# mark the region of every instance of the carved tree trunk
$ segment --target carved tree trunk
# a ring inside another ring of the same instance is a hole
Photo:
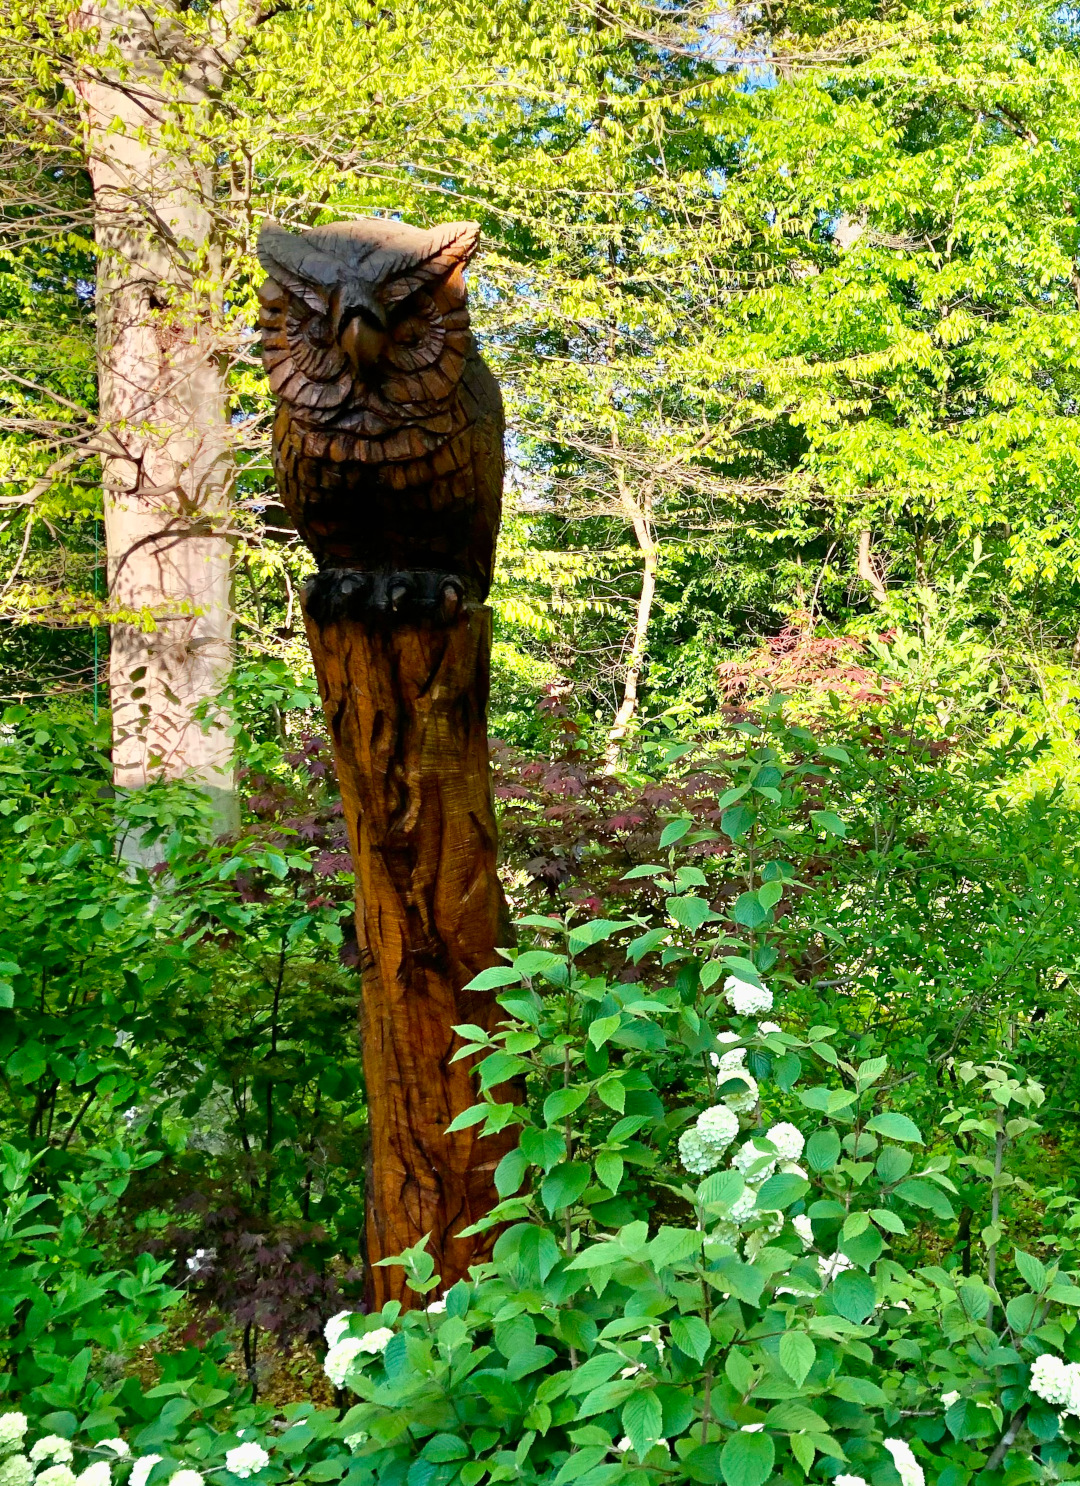
[[[202,102],[220,56],[184,52],[165,6],[153,16],[113,0],[88,4],[80,18],[108,59],[77,74],[99,254],[96,303],[104,513],[111,606],[121,615],[112,626],[110,669],[114,782],[126,790],[158,778],[187,778],[209,794],[219,829],[230,829],[236,819],[231,740],[222,727],[202,724],[195,713],[222,690],[231,661],[231,545],[223,530],[234,472],[221,337],[221,264],[214,231],[214,185],[210,167],[167,137]]]
[[[321,626],[304,612],[332,741],[356,873],[356,921],[363,978],[362,1045],[370,1127],[367,1239],[371,1301],[378,1307],[391,1297],[409,1301],[400,1267],[372,1267],[430,1234],[429,1247],[445,1288],[490,1254],[492,1233],[464,1239],[457,1235],[489,1210],[495,1197],[492,1177],[497,1162],[516,1141],[516,1130],[484,1138],[474,1128],[446,1134],[455,1116],[478,1100],[467,1062],[452,1063],[456,1024],[471,1022],[490,1029],[502,1013],[493,995],[462,990],[475,974],[498,961],[495,947],[509,943],[509,924],[496,870],[496,831],[490,779],[486,717],[491,637],[490,610],[470,607],[451,624],[385,624],[348,617]]]

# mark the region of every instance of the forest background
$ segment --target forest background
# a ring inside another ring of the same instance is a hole
[[[205,1419],[260,1419],[250,1399],[335,1401],[316,1367],[325,1319],[361,1294],[364,1116],[349,866],[296,594],[310,563],[276,503],[268,459],[270,399],[257,357],[254,237],[265,215],[299,228],[364,213],[480,221],[485,247],[468,272],[474,329],[507,399],[510,478],[499,559],[491,725],[508,894],[542,940],[568,914],[659,925],[632,956],[598,929],[590,973],[708,998],[710,958],[730,952],[784,986],[786,1030],[855,1064],[889,1053],[888,1100],[964,1169],[950,1200],[927,1195],[902,1261],[985,1281],[1003,1306],[1028,1274],[997,1260],[1003,1240],[1067,1266],[1076,1240],[1076,710],[1080,656],[1077,387],[1080,310],[1080,75],[1076,15],[1060,4],[698,6],[493,4],[83,7],[20,0],[0,25],[4,111],[0,197],[0,659],[5,717],[0,749],[0,1044],[7,1264],[0,1288],[9,1398],[65,1437],[142,1421],[141,1447],[196,1451]],[[203,213],[195,240],[175,240],[146,315],[212,364],[223,412],[211,494],[170,511],[228,571],[210,626],[221,656],[202,697],[229,808],[177,783],[114,791],[109,709],[193,706],[130,667],[110,681],[110,634],[148,638],[193,612],[177,594],[119,593],[101,494],[119,432],[154,445],[164,413],[123,406],[102,368],[119,342],[116,285],[95,162],[108,134],[147,141],[162,200],[192,189]],[[654,1180],[688,1115],[628,1083],[656,1134],[604,1146],[611,1223],[666,1210]],[[925,1450],[954,1441],[946,1486],[1003,1466],[995,1447],[1023,1410],[1000,1377],[955,1425],[924,1424]],[[528,1209],[534,1227],[605,1221],[593,1188]],[[654,1037],[628,1033],[621,1046],[673,1097],[689,1098]],[[1074,1458],[1046,1423],[1025,1459],[1048,1479]],[[455,1457],[433,1455],[409,1486],[454,1480]],[[95,88],[145,110],[114,128]],[[558,1449],[528,1462],[539,1480],[566,1470]],[[1044,1100],[1041,1131],[1015,1113]]]

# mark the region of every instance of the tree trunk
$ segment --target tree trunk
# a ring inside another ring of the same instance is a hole
[[[657,565],[657,548],[651,525],[652,507],[651,496],[645,497],[640,507],[634,502],[620,474],[619,487],[622,508],[632,526],[643,558],[642,581],[636,610],[634,631],[627,660],[622,700],[609,731],[605,755],[605,767],[610,773],[616,767],[621,747],[627,737],[637,710],[639,688],[647,652],[648,627],[656,589]]]
[[[451,625],[385,624],[350,618],[319,625],[304,613],[332,741],[356,874],[356,922],[363,981],[362,1048],[370,1128],[367,1234],[370,1301],[377,1307],[394,1297],[410,1303],[401,1268],[373,1266],[430,1235],[428,1246],[445,1289],[491,1253],[493,1231],[463,1240],[459,1231],[483,1217],[496,1199],[492,1174],[502,1155],[516,1144],[517,1129],[482,1138],[475,1127],[447,1135],[449,1123],[479,1098],[468,1063],[450,1061],[458,1044],[454,1025],[470,1022],[490,1030],[503,1015],[493,995],[462,989],[481,970],[499,962],[496,948],[510,943],[510,926],[496,870],[496,831],[489,766],[486,717],[491,641],[490,610],[465,608]],[[516,1098],[505,1086],[496,1097]]]
[[[870,586],[878,603],[883,605],[887,601],[888,593],[883,581],[874,564],[871,547],[872,535],[870,529],[864,529],[859,532],[857,554],[857,570],[860,578]]]
[[[171,36],[142,13],[108,0],[79,17],[84,27],[96,27],[96,51],[117,47],[124,63],[122,77],[112,64],[82,68],[76,79],[93,193],[98,264],[96,301],[102,470],[110,600],[114,614],[110,666],[114,782],[128,790],[158,778],[188,778],[211,798],[218,830],[233,828],[236,816],[231,739],[221,726],[197,716],[223,690],[231,660],[231,544],[224,530],[234,472],[224,359],[221,353],[221,260],[214,234],[212,173],[199,159],[194,137],[188,150],[166,134],[205,100],[206,58],[194,57],[198,78],[173,87],[191,68],[163,68]]]

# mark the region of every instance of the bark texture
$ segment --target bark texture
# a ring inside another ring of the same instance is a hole
[[[605,752],[605,767],[611,773],[617,766],[620,752],[630,732],[637,712],[640,687],[648,650],[648,631],[657,580],[658,554],[652,523],[652,491],[646,491],[639,502],[634,499],[621,473],[618,477],[621,512],[632,527],[642,556],[642,581],[635,614],[635,625],[626,662],[623,696],[609,732]]]
[[[496,869],[496,829],[490,779],[486,717],[491,637],[490,610],[466,607],[451,624],[375,624],[348,617],[320,626],[304,608],[307,628],[331,735],[356,872],[356,920],[363,980],[362,1045],[370,1125],[367,1237],[371,1300],[377,1307],[392,1297],[416,1304],[399,1267],[373,1267],[430,1234],[429,1246],[445,1288],[490,1254],[493,1232],[463,1240],[459,1232],[484,1215],[496,1199],[492,1173],[504,1153],[516,1143],[516,1130],[484,1138],[474,1128],[446,1134],[454,1116],[476,1102],[476,1086],[467,1061],[450,1062],[459,1044],[453,1025],[469,1022],[491,1029],[502,1013],[493,995],[462,989],[475,974],[498,961],[496,948],[509,942],[509,923]]]
[[[224,529],[233,474],[224,356],[220,353],[221,261],[214,234],[212,169],[167,136],[201,105],[220,74],[222,58],[215,50],[193,51],[165,10],[145,12],[109,1],[86,8],[80,18],[108,63],[82,69],[76,79],[94,198],[95,236],[99,252],[96,306],[105,530],[113,623],[110,668],[115,784],[129,790],[156,778],[189,778],[211,796],[220,830],[236,823],[231,741],[221,727],[201,724],[194,714],[224,686],[231,658],[230,543]]]

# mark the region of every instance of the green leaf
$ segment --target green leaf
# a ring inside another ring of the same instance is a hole
[[[507,1152],[500,1161],[494,1173],[494,1184],[500,1197],[508,1197],[519,1190],[529,1163],[521,1150],[517,1148]]]
[[[810,818],[817,830],[842,838],[847,836],[847,827],[843,820],[832,811],[810,811]]]
[[[595,1048],[599,1049],[619,1028],[623,1019],[620,1013],[611,1015],[597,1018],[589,1025],[588,1032],[589,1041]]]
[[[425,1444],[420,1456],[426,1460],[441,1463],[468,1458],[470,1452],[467,1443],[457,1435],[444,1433],[435,1435]]]
[[[595,1158],[595,1168],[597,1177],[601,1184],[612,1192],[617,1192],[623,1178],[625,1170],[624,1159],[616,1153],[602,1150]]]
[[[827,1292],[840,1316],[854,1322],[863,1322],[872,1312],[876,1303],[876,1294],[874,1284],[866,1274],[853,1271],[844,1271],[834,1279]]]
[[[866,1124],[866,1129],[887,1138],[909,1143],[924,1144],[923,1138],[917,1126],[907,1116],[894,1112],[886,1112],[870,1118]]]
[[[588,1096],[588,1089],[579,1086],[557,1089],[546,1098],[543,1107],[544,1119],[549,1127],[576,1111]]]
[[[653,1390],[639,1390],[627,1400],[622,1410],[621,1421],[625,1433],[630,1439],[634,1450],[640,1461],[662,1434],[662,1410],[660,1402]]]
[[[624,874],[621,880],[625,881],[665,875],[669,872],[669,868],[663,866],[642,864],[634,867]]]
[[[763,1486],[772,1473],[775,1462],[775,1447],[772,1437],[765,1432],[749,1433],[741,1430],[729,1438],[721,1453],[721,1469],[727,1486]]]
[[[756,1305],[760,1299],[766,1277],[762,1271],[733,1257],[724,1257],[715,1261],[708,1273],[709,1281],[723,1291],[750,1305]]]
[[[518,955],[513,964],[513,969],[518,972],[519,977],[533,978],[538,975],[542,975],[556,966],[565,966],[566,958],[546,950],[531,950]]]
[[[482,1103],[470,1107],[458,1115],[447,1128],[447,1133],[469,1128],[483,1121],[494,1107],[486,1103]]]
[[[759,1191],[757,1205],[760,1210],[781,1211],[796,1202],[810,1190],[809,1183],[804,1179],[791,1173],[779,1173],[765,1180]]]
[[[577,1201],[588,1185],[591,1177],[591,1168],[586,1162],[564,1162],[551,1170],[541,1184],[541,1197],[548,1211],[552,1215]]]
[[[592,920],[573,927],[568,937],[568,947],[571,953],[577,953],[581,950],[606,940],[619,931],[636,927],[631,921]]]
[[[832,1127],[816,1130],[808,1140],[805,1149],[805,1159],[808,1166],[815,1172],[822,1172],[832,1169],[838,1162],[842,1149],[839,1135]]]
[[[535,1344],[517,1350],[508,1362],[506,1369],[506,1376],[511,1381],[516,1381],[547,1366],[557,1355],[553,1348],[542,1344]]]
[[[666,910],[676,923],[692,931],[698,929],[708,920],[712,913],[709,903],[703,898],[692,895],[666,898]]]
[[[804,1333],[787,1331],[782,1335],[779,1344],[779,1358],[781,1365],[797,1386],[801,1387],[816,1359],[816,1348],[812,1339]]]
[[[692,828],[692,821],[688,818],[680,818],[668,822],[662,830],[659,844],[662,849],[670,846],[681,840]]]
[[[549,1170],[566,1155],[565,1137],[561,1131],[554,1129],[541,1130],[534,1127],[527,1127],[520,1133],[519,1146],[529,1162],[542,1168],[545,1172]]]
[[[695,1316],[679,1316],[672,1321],[670,1330],[673,1342],[682,1351],[702,1364],[712,1341],[710,1330],[703,1319]]]
[[[768,912],[761,904],[756,892],[748,892],[740,895],[736,900],[732,916],[737,924],[752,930],[756,929],[766,922],[769,916]]]
[[[469,990],[486,990],[498,987],[520,984],[522,976],[513,966],[501,965],[483,970],[470,981],[465,988]]]
[[[1031,1290],[1037,1293],[1041,1293],[1047,1283],[1048,1273],[1045,1266],[1037,1258],[1018,1249],[1014,1249],[1013,1259],[1022,1277]]]
[[[910,1178],[901,1182],[895,1189],[896,1196],[911,1204],[928,1210],[944,1220],[950,1220],[955,1216],[952,1206],[938,1187],[930,1182],[917,1178]]]
[[[841,1251],[857,1265],[861,1268],[868,1271],[881,1255],[884,1247],[884,1243],[880,1233],[876,1228],[868,1226],[865,1230],[842,1240],[840,1244]]]

